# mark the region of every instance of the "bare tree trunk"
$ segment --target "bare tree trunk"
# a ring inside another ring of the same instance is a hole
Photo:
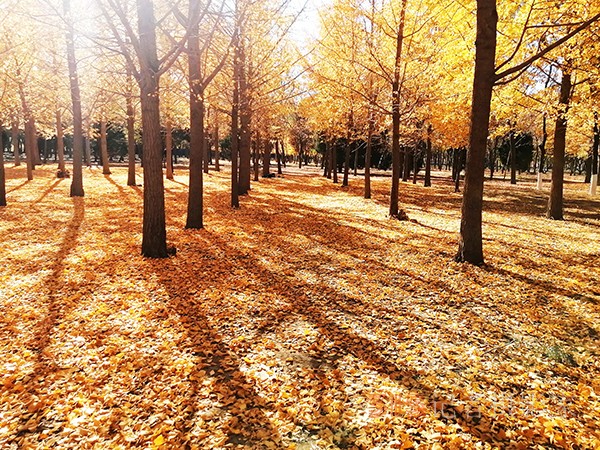
[[[338,170],[337,153],[337,149],[335,143],[331,145],[332,157],[332,169],[333,183],[338,183]]]
[[[70,6],[70,0],[63,0],[63,8],[67,23],[67,31],[66,35],[67,49],[67,57],[69,73],[74,128],[73,139],[73,171],[70,192],[71,197],[84,197],[82,166],[83,142],[83,125],[80,90],[77,68],[77,61],[75,56],[74,31]]]
[[[431,187],[431,176],[432,154],[432,148],[431,135],[433,131],[432,125],[429,124],[427,132],[426,151],[425,174],[424,187]]]
[[[165,145],[166,149],[166,178],[170,180],[174,180],[173,165],[173,149],[172,128],[171,121],[167,118],[166,125]]]
[[[233,83],[234,85],[232,103],[231,124],[231,204],[232,208],[239,208],[239,180],[238,176],[239,140],[239,104],[240,100],[239,95],[240,67],[240,47],[239,24],[236,24],[236,28],[233,39],[234,54],[233,71]],[[236,1],[236,15],[239,14],[237,10],[238,6]]]
[[[348,139],[345,144],[344,151],[344,170],[343,175],[342,186],[348,186],[349,182],[349,178],[350,162],[351,151],[349,139]]]
[[[142,254],[147,257],[158,258],[167,257],[165,208],[163,175],[162,170],[162,143],[160,123],[158,59],[157,54],[154,9],[152,0],[136,0],[137,8],[140,54],[140,64],[139,79],[142,116],[142,130],[144,158],[144,199]]]
[[[34,152],[34,147],[36,146],[35,131],[35,124],[32,116],[26,120],[25,127],[25,149],[27,169],[27,176],[28,180],[33,180],[33,170],[35,169]]]
[[[135,110],[133,100],[133,94],[131,86],[132,84],[132,79],[131,68],[127,67],[127,76],[128,90],[126,100],[127,126],[127,137],[128,159],[128,177],[127,186],[136,186],[135,160],[136,156],[135,155]]]
[[[267,139],[264,144],[263,149],[263,153],[262,176],[267,178],[270,174],[270,164],[272,148],[272,144],[271,140]]]
[[[598,115],[599,114],[595,113],[594,118],[595,119],[594,126],[594,133],[592,150],[591,165],[591,181],[589,195],[595,196],[597,191],[598,181],[598,169],[599,158],[600,136],[600,128],[598,122]]]
[[[64,153],[64,145],[62,121],[61,114],[60,110],[56,110],[56,121],[57,139],[56,150],[58,158],[58,169],[62,177],[64,177],[66,171]]]
[[[219,132],[219,128],[217,123],[215,123],[214,133],[214,137],[213,137],[215,145],[215,171],[220,171],[220,151]]]
[[[14,166],[21,166],[20,158],[19,137],[19,126],[18,119],[14,119],[12,123],[11,137],[11,141],[13,149],[14,157]]]
[[[367,143],[365,155],[365,174],[364,199],[371,199],[371,166],[372,144],[372,137],[374,129],[374,122],[373,117],[371,111],[371,116],[369,119]]]
[[[100,143],[101,155],[103,170],[103,174],[107,175],[111,174],[108,151],[107,138],[107,125],[106,120],[102,117],[100,124],[101,131],[100,138]]]
[[[511,125],[511,129],[509,133],[510,158],[511,170],[511,179],[510,183],[514,185],[517,183],[516,176],[517,167],[516,156],[516,150],[514,132]]]
[[[567,122],[566,112],[568,111],[572,87],[571,74],[565,67],[562,76],[559,105],[560,104],[559,116],[557,117],[554,138],[554,146],[552,164],[552,177],[551,190],[548,204],[547,217],[556,220],[563,220],[563,197],[564,179],[565,157]]]
[[[491,100],[495,74],[496,34],[498,17],[496,7],[496,0],[477,0],[477,28],[475,69],[471,118],[470,142],[467,158],[459,244],[456,260],[477,265],[483,264],[482,217],[484,174],[491,104]]]
[[[396,38],[396,49],[394,75],[392,86],[392,180],[391,187],[389,216],[395,218],[403,218],[405,213],[399,209],[399,185],[401,173],[400,160],[400,101],[401,97],[400,88],[400,76],[403,41],[404,41],[404,32],[405,18],[407,6],[407,0],[402,0],[398,32]]]
[[[249,88],[247,78],[246,58],[244,44],[240,42],[239,61],[238,59],[239,69],[239,89],[240,103],[239,107],[240,129],[239,154],[239,191],[240,195],[244,195],[248,193],[251,188],[251,184],[250,180],[251,176],[251,121],[252,117]],[[243,34],[243,29],[240,25],[240,29]]]
[[[277,171],[278,175],[282,175],[282,165],[280,148],[279,144],[280,144],[279,140],[276,140],[275,145],[276,156],[277,164]]]
[[[188,61],[190,92],[190,138],[189,161],[189,186],[186,228],[197,229],[203,228],[203,165],[205,141],[204,136],[204,95],[202,81],[200,54],[199,26],[195,26],[190,33],[188,41]],[[193,2],[190,2],[190,18],[192,15]]]

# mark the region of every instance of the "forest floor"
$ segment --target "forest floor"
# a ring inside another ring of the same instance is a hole
[[[389,178],[374,178],[373,200],[362,199],[362,179],[352,177],[348,189],[332,184],[313,169],[255,183],[237,211],[229,208],[228,171],[206,175],[205,230],[185,230],[187,172],[178,169],[174,181],[165,180],[169,242],[177,247],[177,256],[159,261],[140,257],[142,187],[126,187],[126,168],[117,168],[107,177],[97,168],[84,168],[85,198],[68,198],[70,180],[55,179],[53,167],[37,168],[34,181],[25,182],[25,168],[7,166],[9,206],[0,210],[0,449],[123,449],[127,448],[256,449],[505,449],[600,449],[600,198],[590,200],[582,183],[566,183],[566,222],[544,219],[548,182],[540,193],[528,177],[515,186],[499,179],[486,184],[484,223],[485,267],[455,264],[461,199],[446,178],[436,177],[432,188],[402,182],[400,200],[411,221],[387,219]]]

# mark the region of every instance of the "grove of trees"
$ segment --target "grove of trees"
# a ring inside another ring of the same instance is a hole
[[[280,172],[292,153],[301,167],[310,160],[320,164],[324,175],[347,187],[351,169],[364,168],[364,198],[371,198],[371,168],[391,168],[389,216],[404,220],[402,181],[415,180],[422,165],[428,187],[435,158],[454,158],[454,174],[458,190],[463,159],[465,168],[460,236],[456,260],[478,265],[484,262],[482,223],[485,171],[500,164],[510,171],[511,183],[517,183],[517,171],[552,172],[546,217],[563,220],[565,166],[569,157],[584,162],[591,195],[597,194],[599,132],[597,105],[600,89],[600,3],[577,0],[528,0],[523,2],[402,0],[335,0],[320,11],[320,24],[311,23],[287,0],[183,1],[155,0],[0,0],[5,16],[0,23],[0,187],[0,205],[6,205],[4,166],[8,159],[18,166],[25,158],[28,180],[33,178],[37,166],[53,152],[60,176],[68,175],[65,161],[70,162],[71,196],[85,196],[83,166],[91,163],[92,148],[109,176],[115,136],[121,136],[119,158],[129,160],[129,186],[136,186],[135,165],[142,163],[144,204],[142,255],[159,258],[168,257],[163,176],[173,178],[173,160],[179,152],[189,158],[189,190],[186,228],[203,228],[203,177],[214,157],[216,171],[221,150],[231,159],[231,207],[238,208],[260,173],[267,178],[273,152]],[[318,36],[299,43],[298,30],[320,26]]]

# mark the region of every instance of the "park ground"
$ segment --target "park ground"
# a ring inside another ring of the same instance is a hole
[[[551,221],[543,217],[549,183],[540,192],[526,176],[515,187],[500,179],[486,184],[484,223],[485,267],[453,263],[457,247],[461,197],[442,173],[431,188],[402,182],[399,196],[410,221],[387,219],[389,177],[375,177],[373,200],[362,199],[362,179],[352,177],[348,189],[333,184],[310,169],[256,182],[239,210],[229,209],[228,171],[206,175],[205,230],[185,230],[187,171],[177,169],[174,181],[165,180],[169,243],[177,247],[177,255],[159,261],[140,257],[142,187],[126,187],[126,168],[117,168],[107,177],[97,168],[84,168],[85,198],[68,198],[70,180],[56,179],[54,167],[37,168],[34,181],[26,182],[24,168],[7,167],[9,205],[0,211],[0,444],[3,449],[359,449],[600,449],[600,199],[587,196],[585,184],[573,180],[566,185],[566,221]]]

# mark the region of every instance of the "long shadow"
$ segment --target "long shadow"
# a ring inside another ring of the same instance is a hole
[[[6,192],[7,194],[18,190],[30,183],[30,180],[25,180],[25,181],[18,185],[7,190]]]
[[[57,369],[49,359],[45,351],[50,343],[53,329],[68,312],[72,308],[60,294],[65,266],[65,261],[76,246],[81,226],[85,216],[85,206],[84,199],[80,197],[72,197],[73,207],[73,217],[67,225],[66,231],[56,255],[55,260],[51,267],[51,272],[42,284],[49,290],[46,306],[47,312],[44,319],[40,320],[31,339],[23,345],[37,355],[33,371],[36,377],[31,380],[32,384],[27,392],[28,399],[25,404],[38,397],[43,398],[43,386],[34,384],[36,378],[38,383],[43,383],[44,374]],[[20,424],[24,425],[32,420],[36,420],[36,426],[23,426],[18,434],[20,436],[37,432],[42,426],[43,413],[35,412],[22,415]]]
[[[169,296],[169,306],[175,310],[181,318],[182,325],[186,328],[188,340],[193,343],[191,347],[198,362],[189,377],[191,388],[190,399],[194,400],[186,411],[186,416],[182,423],[177,423],[176,427],[185,435],[194,427],[198,419],[197,397],[200,385],[209,375],[215,385],[214,392],[219,394],[221,409],[231,416],[223,429],[228,430],[227,446],[240,446],[247,448],[259,448],[263,439],[267,439],[274,445],[268,448],[284,448],[278,429],[273,424],[264,412],[270,408],[265,401],[258,393],[252,382],[241,370],[242,358],[229,347],[219,332],[210,322],[209,313],[204,306],[193,301],[191,296],[182,295],[177,284],[181,278],[189,275],[180,272],[180,267],[167,261],[167,265],[150,261],[156,275]],[[265,438],[259,439],[255,435],[259,429]]]
[[[59,178],[46,189],[39,198],[33,201],[32,204],[38,204],[50,194],[64,179],[65,178]]]

